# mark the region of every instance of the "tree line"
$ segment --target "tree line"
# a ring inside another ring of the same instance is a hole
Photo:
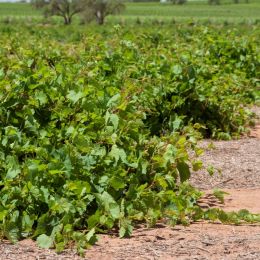
[[[174,3],[172,4],[177,4],[181,5],[186,3],[189,1],[187,0],[170,0],[170,2]],[[217,5],[221,4],[221,0],[208,0],[208,4],[213,5],[213,4]],[[230,0],[234,2],[233,3],[237,4],[243,1],[246,3],[249,3],[249,0]]]
[[[45,17],[54,16],[59,16],[63,18],[65,26],[71,24],[72,19],[75,15],[79,14],[84,22],[89,22],[95,19],[97,23],[101,25],[104,24],[105,17],[112,14],[120,13],[125,7],[122,0],[33,0],[32,5],[37,9],[42,9]]]
[[[221,4],[221,0],[208,0],[208,3],[211,4],[217,4],[217,5]],[[237,4],[241,2],[243,1],[240,0],[232,0],[233,2],[233,3]],[[242,0],[244,1],[242,2],[249,3],[249,0]]]
[[[128,1],[135,2],[172,2],[170,3],[181,5],[186,3],[190,1],[188,0],[167,0],[161,1],[163,0],[130,0]],[[209,5],[216,4],[221,4],[222,0],[207,0]],[[249,0],[230,0],[231,3],[236,3],[234,4],[243,3],[241,2],[249,3]]]
[[[94,20],[100,25],[104,24],[105,19],[108,15],[120,13],[125,7],[123,0],[33,0],[32,3],[33,6],[38,9],[42,9],[45,16],[59,16],[63,18],[66,25],[71,24],[73,16],[79,14],[84,22],[90,22]],[[181,5],[187,3],[187,0],[169,0],[174,4]],[[221,4],[221,0],[208,0],[208,4],[215,5]],[[237,4],[242,1],[242,0],[231,0]],[[245,2],[249,4],[249,0],[243,0]]]

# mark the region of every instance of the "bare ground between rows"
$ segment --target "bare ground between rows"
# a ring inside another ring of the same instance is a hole
[[[219,224],[195,223],[188,227],[178,226],[172,228],[164,226],[158,226],[154,228],[142,228],[136,229],[130,239],[122,239],[105,235],[102,235],[100,240],[97,244],[87,251],[85,259],[102,260],[148,259],[183,259],[187,260],[194,259],[207,259],[211,260],[218,259],[260,259],[260,226],[249,225],[245,226],[236,226]],[[57,260],[70,259],[81,259],[72,251],[67,251],[59,256],[52,250],[44,250],[37,248],[31,240],[26,240],[17,245],[12,245],[5,243],[1,243],[1,260],[16,259],[26,260],[41,259]]]
[[[113,259],[117,260],[122,259],[183,259],[187,260],[192,259],[229,259],[260,259],[260,225],[226,225],[200,222],[192,224],[188,227],[177,226],[172,228],[162,225],[158,225],[154,228],[147,228],[143,227],[137,228],[129,239],[120,239],[115,236],[101,235],[98,243],[90,249],[86,251],[85,259],[98,260]],[[260,124],[251,131],[250,136],[239,140],[225,141],[214,141],[213,143],[214,149],[207,149],[208,145],[213,141],[208,140],[204,140],[201,144],[207,150],[201,159],[208,164],[212,164],[221,170],[221,174],[215,174],[212,178],[204,171],[194,173],[191,181],[193,185],[205,191],[205,196],[202,201],[204,207],[215,206],[221,207],[228,211],[239,210],[245,208],[255,213],[260,213]],[[67,250],[60,255],[56,254],[54,250],[46,250],[38,248],[32,240],[27,239],[15,245],[10,244],[7,240],[0,243],[0,260],[9,260],[24,259],[28,260],[41,259],[61,260],[66,259],[81,259],[76,255],[75,250]],[[214,188],[219,188],[230,193],[226,196],[225,205],[221,204],[210,195]],[[255,112],[260,116],[260,107],[256,107]]]
[[[210,190],[214,188],[231,189],[260,188],[260,125],[254,129],[254,134],[253,136],[237,140],[227,141],[217,141],[205,140],[200,144],[206,150],[205,154],[200,158],[207,165],[214,165],[216,172],[211,178],[206,171],[193,172],[191,182],[194,186],[204,190]],[[209,146],[213,146],[215,148],[206,148]]]

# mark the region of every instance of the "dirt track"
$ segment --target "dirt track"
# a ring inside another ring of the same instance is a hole
[[[202,223],[197,223],[187,227],[177,226],[172,228],[159,225],[155,228],[151,229],[142,228],[136,229],[130,239],[121,239],[104,235],[100,239],[98,243],[89,250],[87,250],[86,259],[96,260],[109,259],[165,259],[210,259],[225,259],[229,260],[236,259],[260,259],[260,225],[245,225],[239,226]],[[196,186],[208,192],[214,188],[220,188],[226,190],[231,194],[226,197],[226,202],[222,207],[228,210],[237,210],[245,208],[255,213],[260,213],[260,127],[253,129],[251,136],[239,140],[214,142],[215,149],[207,150],[202,160],[211,163],[221,169],[222,173],[211,178],[203,171],[193,174],[192,183]],[[12,245],[4,240],[0,245],[0,260],[19,259],[24,259],[28,260],[35,259],[81,259],[72,251],[67,251],[59,256],[52,250],[43,250],[36,247],[34,242],[30,240],[25,240],[16,245]],[[206,207],[213,201],[205,199],[204,203]],[[203,141],[202,146],[207,147],[210,141]]]

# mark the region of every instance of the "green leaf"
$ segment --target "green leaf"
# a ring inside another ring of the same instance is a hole
[[[203,164],[202,161],[199,160],[192,163],[192,168],[194,171],[198,171],[198,170],[202,169]]]
[[[47,249],[53,246],[53,238],[44,234],[43,234],[39,236],[38,236],[37,240],[36,240],[39,247]]]
[[[117,130],[119,122],[119,118],[118,115],[114,114],[110,114],[108,111],[106,112],[105,121],[107,125],[110,121],[112,123],[115,131]]]
[[[55,248],[57,253],[61,253],[65,248],[65,242],[58,242],[60,243],[55,243]]]
[[[119,230],[119,237],[122,238],[125,236],[126,232],[126,228],[123,226],[121,226]]]
[[[127,164],[126,155],[125,151],[123,150],[125,149],[120,148],[116,145],[113,145],[111,150],[109,154],[111,157],[115,159],[115,164],[116,166],[119,160],[120,158],[121,160],[121,161]]]
[[[75,92],[74,90],[70,90],[66,97],[74,103],[72,104],[74,104],[79,101],[83,96],[84,98],[84,93],[82,92]]]
[[[215,168],[211,165],[210,164],[207,168],[207,172],[208,172],[210,176],[213,176],[215,171]]]
[[[86,238],[89,244],[93,245],[97,240],[97,238],[95,228],[93,228],[86,234]]]
[[[125,181],[124,179],[119,177],[120,176],[114,176],[110,179],[109,184],[116,190],[117,190],[121,189],[125,187]]]
[[[19,231],[18,223],[17,222],[9,221],[5,226],[4,234],[8,239],[14,243],[17,242],[20,236],[20,229]]]
[[[8,169],[10,170],[8,170],[6,175],[6,179],[14,179],[17,175],[21,173],[21,171],[19,167],[20,166],[15,165],[11,168]]]
[[[88,226],[88,228],[92,228],[96,226],[100,221],[100,216],[101,218],[100,211],[98,210],[94,213],[96,214],[91,215],[87,220]]]
[[[174,74],[178,75],[182,73],[182,67],[181,66],[177,64],[178,65],[175,65],[173,66],[173,70]]]
[[[102,206],[104,207],[105,211],[106,212],[114,219],[118,219],[120,216],[120,208],[119,206],[114,199],[109,193],[105,191],[101,194],[95,194],[97,199]]]
[[[118,219],[120,216],[120,208],[118,204],[116,203],[110,203],[109,206],[109,211],[113,219]]]
[[[178,162],[177,165],[177,167],[179,174],[181,182],[183,182],[189,179],[191,174],[190,175],[190,170],[188,164],[184,162]]]
[[[121,97],[122,96],[118,93],[116,94],[108,101],[107,106],[107,107],[111,107],[116,105],[119,101]]]
[[[119,117],[115,114],[111,114],[110,116],[110,120],[112,123],[114,127],[114,130],[117,130],[119,122]]]
[[[40,105],[43,105],[47,103],[48,101],[46,94],[42,91],[40,91],[36,93],[35,98],[35,99],[39,101]]]
[[[172,130],[175,131],[179,129],[182,123],[182,119],[178,117],[172,122]]]
[[[120,238],[126,237],[130,237],[131,234],[133,230],[133,227],[130,220],[125,218],[121,218],[120,221],[120,225],[119,234]]]
[[[230,194],[228,193],[218,189],[214,189],[213,191],[213,195],[222,203],[224,203],[224,196]]]

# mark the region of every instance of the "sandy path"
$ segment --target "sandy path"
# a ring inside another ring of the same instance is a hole
[[[193,173],[191,183],[198,188],[206,190],[216,188],[229,188],[233,189],[250,188],[260,188],[260,139],[254,137],[250,138],[244,138],[239,140],[225,141],[203,141],[201,146],[207,149],[207,146],[211,143],[213,143],[214,148],[206,151],[201,160],[207,164],[211,164],[222,172],[216,173],[212,177],[208,177],[208,172],[202,171]]]

